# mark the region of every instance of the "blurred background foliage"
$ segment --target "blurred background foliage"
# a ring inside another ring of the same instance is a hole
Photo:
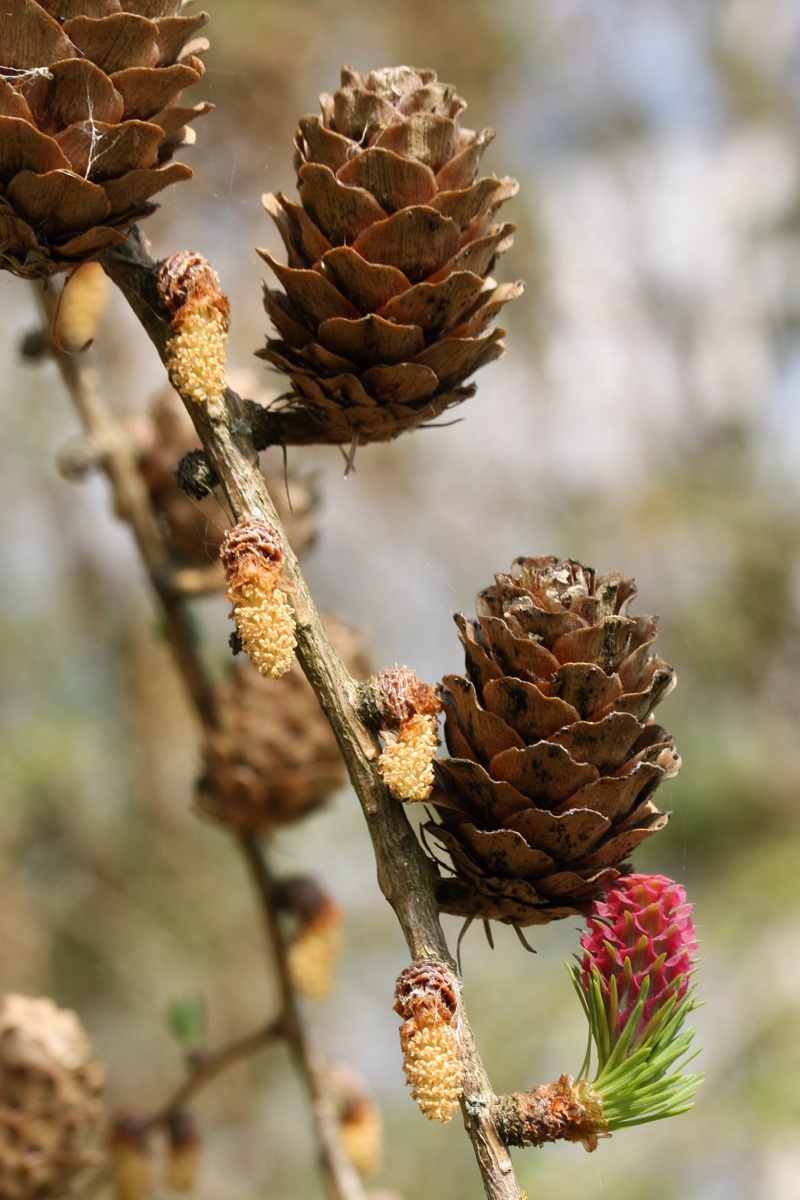
[[[684,770],[662,793],[673,822],[637,856],[638,868],[672,874],[688,885],[702,942],[698,1028],[707,1080],[692,1115],[617,1135],[590,1157],[573,1145],[515,1155],[529,1196],[580,1195],[586,1200],[795,1200],[800,1194],[798,803],[800,784],[799,690],[800,232],[800,9],[793,0],[501,0],[409,0],[397,5],[326,0],[213,0],[205,93],[218,109],[198,124],[194,182],[171,189],[146,227],[156,257],[189,247],[211,258],[233,303],[230,362],[249,369],[266,333],[255,244],[283,253],[259,200],[263,190],[293,191],[292,140],[297,116],[337,86],[340,64],[432,66],[470,102],[466,124],[498,128],[486,165],[522,181],[509,214],[520,230],[497,275],[527,280],[527,295],[506,311],[508,356],[483,373],[457,424],[361,451],[349,480],[336,450],[291,452],[295,465],[315,468],[324,499],[319,542],[305,563],[318,606],[370,626],[379,665],[405,662],[430,681],[461,666],[451,612],[472,610],[474,593],[519,554],[558,553],[637,578],[637,611],[661,614],[659,653],[678,668],[679,685],[660,718],[676,736]],[[126,527],[114,517],[102,477],[75,486],[60,477],[54,459],[78,429],[53,367],[21,364],[18,343],[37,318],[24,282],[1,279],[3,434],[0,456],[0,647],[3,683],[0,699],[0,990],[50,995],[79,1012],[107,1067],[112,1102],[151,1109],[181,1076],[181,1058],[164,1016],[176,996],[203,994],[215,1043],[260,1025],[277,1003],[246,874],[226,836],[191,811],[198,738]],[[403,1086],[391,987],[407,956],[393,916],[378,894],[368,840],[352,794],[345,790],[333,806],[275,841],[279,869],[315,872],[347,908],[347,945],[336,998],[309,1014],[319,1053],[360,1067],[379,1096],[387,1128],[385,1161],[373,1184],[410,1197],[463,1200],[483,1193],[460,1122],[444,1128],[424,1122]],[[501,927],[492,952],[474,929],[462,947],[467,1001],[479,1045],[497,1090],[521,1089],[579,1067],[585,1032],[563,963],[576,949],[575,922],[535,931],[535,958]],[[207,1142],[197,1200],[321,1196],[302,1090],[278,1045],[224,1075],[197,1103]],[[164,381],[155,355],[123,303],[114,297],[94,348],[118,412],[139,413]],[[228,651],[224,601],[199,601],[196,614],[221,669]],[[254,366],[258,386],[279,391],[281,380]]]

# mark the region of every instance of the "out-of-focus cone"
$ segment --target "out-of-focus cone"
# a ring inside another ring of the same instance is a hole
[[[93,1158],[92,1150],[105,1117],[102,1103],[103,1071],[75,1012],[59,1008],[48,998],[30,998],[13,994],[5,996],[0,1007],[0,1196],[5,1200],[59,1200],[75,1174]]]
[[[126,229],[156,208],[151,197],[172,182],[192,177],[189,167],[169,161],[176,149],[191,140],[186,124],[213,106],[203,102],[190,109],[178,105],[182,90],[200,79],[204,69],[197,55],[207,44],[194,36],[207,20],[206,13],[185,14],[183,0],[162,0],[158,3],[123,4],[120,0],[6,0],[0,30],[0,267],[25,277],[44,276],[72,266],[124,241]]]
[[[153,1171],[145,1124],[142,1118],[136,1113],[122,1112],[115,1118],[109,1136],[110,1171],[114,1200],[149,1200],[153,1185]]]
[[[196,1184],[200,1161],[202,1143],[196,1118],[190,1110],[182,1108],[171,1114],[167,1127],[168,1141],[165,1183],[171,1190],[182,1193],[191,1192]]]
[[[196,794],[200,808],[213,818],[240,830],[269,830],[297,820],[322,805],[347,778],[335,738],[312,689],[296,662],[280,680],[265,678],[246,663],[236,667],[231,682],[218,685],[217,693],[221,727],[206,732],[204,751],[205,768]],[[364,633],[334,618],[325,617],[326,629],[353,676],[362,678],[369,673]]]
[[[352,1164],[362,1176],[371,1175],[379,1166],[382,1158],[383,1138],[381,1114],[374,1096],[365,1078],[351,1067],[338,1064],[325,1071],[325,1082],[332,1099],[339,1122],[340,1134],[346,1154]]]
[[[194,566],[208,566],[218,561],[219,550],[228,519],[217,498],[208,494],[202,498],[190,496],[178,485],[176,470],[182,457],[199,447],[199,441],[186,409],[171,388],[154,398],[147,417],[137,418],[131,425],[140,447],[139,465],[172,552],[180,562]],[[265,472],[268,487],[291,546],[296,554],[303,555],[314,541],[317,497],[312,481],[289,470],[285,476],[282,466]],[[219,568],[219,586],[224,585],[224,572]],[[241,382],[249,387],[250,376]]]
[[[282,909],[297,918],[297,924],[287,949],[287,964],[291,981],[295,989],[313,1000],[323,1000],[329,997],[333,989],[341,950],[343,917],[341,907],[313,876],[297,876],[284,881],[279,890],[278,903]]]
[[[519,283],[497,284],[490,273],[498,257],[511,245],[514,225],[494,223],[495,212],[518,188],[513,178],[476,177],[481,156],[495,132],[461,129],[458,118],[466,105],[451,85],[438,82],[434,71],[399,66],[362,74],[346,65],[338,92],[320,97],[322,116],[302,116],[295,141],[300,205],[278,193],[263,200],[288,250],[289,266],[283,266],[266,250],[259,250],[286,292],[265,289],[265,307],[279,334],[259,354],[290,377],[293,389],[277,419],[282,442],[359,444],[390,439],[435,417],[475,392],[465,381],[479,368],[503,353],[502,329],[491,327],[499,309],[523,290]]]

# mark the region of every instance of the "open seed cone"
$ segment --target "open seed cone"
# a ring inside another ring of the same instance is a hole
[[[458,117],[466,106],[451,85],[438,82],[434,71],[400,66],[361,74],[349,66],[342,69],[342,87],[333,95],[320,96],[322,115],[301,117],[295,143],[300,205],[280,194],[263,198],[288,250],[289,266],[283,266],[266,250],[259,250],[286,292],[265,289],[265,307],[279,334],[259,354],[291,378],[293,389],[281,414],[280,437],[284,442],[357,444],[387,440],[436,416],[475,392],[466,381],[479,367],[502,354],[502,329],[490,327],[500,307],[522,291],[520,283],[498,284],[489,275],[497,259],[511,244],[514,225],[493,222],[498,207],[518,189],[513,178],[476,177],[480,160],[495,131],[461,129]]]
[[[425,831],[451,856],[453,876],[440,881],[439,901],[444,912],[528,926],[587,911],[593,897],[621,872],[633,848],[668,821],[650,799],[659,782],[677,773],[680,763],[672,738],[652,719],[652,709],[674,685],[674,671],[649,651],[657,632],[655,618],[628,616],[627,609],[636,592],[633,582],[613,573],[601,576],[571,560],[522,558],[477,597],[477,621],[455,617],[466,656],[466,676],[450,675],[443,680],[446,743],[452,757],[436,760],[432,799],[440,822],[428,823]]]
[[[204,103],[188,109],[177,104],[183,89],[200,79],[204,68],[196,54],[207,45],[194,37],[207,20],[206,14],[183,15],[183,0],[26,0],[5,0],[0,28],[0,266],[21,276],[43,276],[71,266],[123,241],[127,227],[155,209],[151,197],[170,183],[192,177],[190,168],[168,160],[188,138],[187,123],[213,106]]]

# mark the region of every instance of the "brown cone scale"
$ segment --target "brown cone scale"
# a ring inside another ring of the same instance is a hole
[[[0,28],[0,267],[26,277],[41,277],[70,267],[122,242],[130,225],[154,210],[153,196],[170,183],[192,177],[189,167],[169,161],[177,148],[191,140],[186,124],[213,107],[205,102],[188,109],[178,104],[183,89],[202,78],[203,66],[197,55],[206,44],[195,36],[208,19],[204,12],[187,15],[180,0],[5,0]]]
[[[636,586],[615,573],[601,576],[571,560],[544,557],[519,559],[477,598],[477,621],[455,617],[466,656],[466,676],[445,676],[442,693],[447,747],[452,757],[436,760],[432,801],[439,819],[425,830],[451,857],[454,875],[441,880],[439,898],[442,911],[524,927],[586,912],[591,900],[621,872],[633,848],[668,821],[650,799],[659,782],[677,773],[680,763],[672,738],[652,720],[652,710],[674,684],[674,671],[649,651],[657,632],[655,618],[627,615]]]
[[[498,284],[490,274],[498,257],[510,246],[515,226],[494,221],[498,207],[518,190],[513,178],[477,177],[480,159],[494,132],[461,129],[458,117],[466,106],[452,86],[437,81],[435,72],[402,66],[362,74],[344,66],[340,90],[320,96],[321,116],[302,116],[295,141],[300,204],[280,194],[264,196],[265,207],[277,226],[288,253],[288,265],[282,265],[266,250],[259,250],[284,290],[265,289],[265,306],[278,335],[258,354],[291,378],[292,388],[281,411],[280,437],[285,442],[356,444],[388,440],[435,417],[475,392],[467,378],[503,352],[503,330],[492,325],[499,308],[522,292],[520,283]]]

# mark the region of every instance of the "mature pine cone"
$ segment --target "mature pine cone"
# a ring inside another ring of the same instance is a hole
[[[34,999],[18,995],[6,995],[0,1006],[0,1194],[4,1200],[56,1200],[64,1195],[71,1178],[90,1160],[90,1148],[105,1118],[102,1104],[103,1074],[76,1014],[59,1008],[49,998]]]
[[[651,720],[652,709],[674,684],[674,671],[648,651],[657,633],[655,618],[627,616],[635,584],[615,574],[600,575],[572,560],[521,558],[477,598],[477,622],[455,617],[466,654],[466,678],[450,675],[443,680],[446,743],[452,756],[435,762],[436,780],[431,798],[441,822],[425,828],[451,856],[454,874],[439,884],[442,911],[525,926],[588,911],[589,903],[620,873],[633,847],[668,821],[649,799],[661,780],[675,775],[680,764],[672,738]]]
[[[71,266],[123,241],[127,227],[155,209],[150,197],[169,184],[192,176],[184,164],[167,164],[174,151],[189,139],[185,124],[212,107],[208,103],[185,109],[176,104],[183,88],[199,80],[204,68],[195,53],[205,48],[203,40],[190,41],[207,20],[205,13],[185,17],[181,0],[5,0],[0,31],[0,266],[21,276],[42,276]]]
[[[476,369],[503,353],[502,328],[488,329],[500,307],[523,290],[519,283],[497,285],[488,272],[511,243],[514,225],[493,223],[495,211],[518,189],[515,179],[476,176],[480,158],[495,132],[460,129],[458,117],[466,105],[451,85],[437,82],[435,72],[402,66],[374,71],[365,76],[346,65],[338,92],[320,96],[322,115],[301,117],[295,143],[300,206],[279,193],[263,198],[288,250],[289,266],[281,266],[267,250],[258,250],[285,288],[285,294],[265,288],[265,307],[281,338],[269,341],[260,355],[291,377],[293,387],[280,418],[280,437],[284,442],[352,444],[386,440],[431,419],[475,392],[464,382]]]

